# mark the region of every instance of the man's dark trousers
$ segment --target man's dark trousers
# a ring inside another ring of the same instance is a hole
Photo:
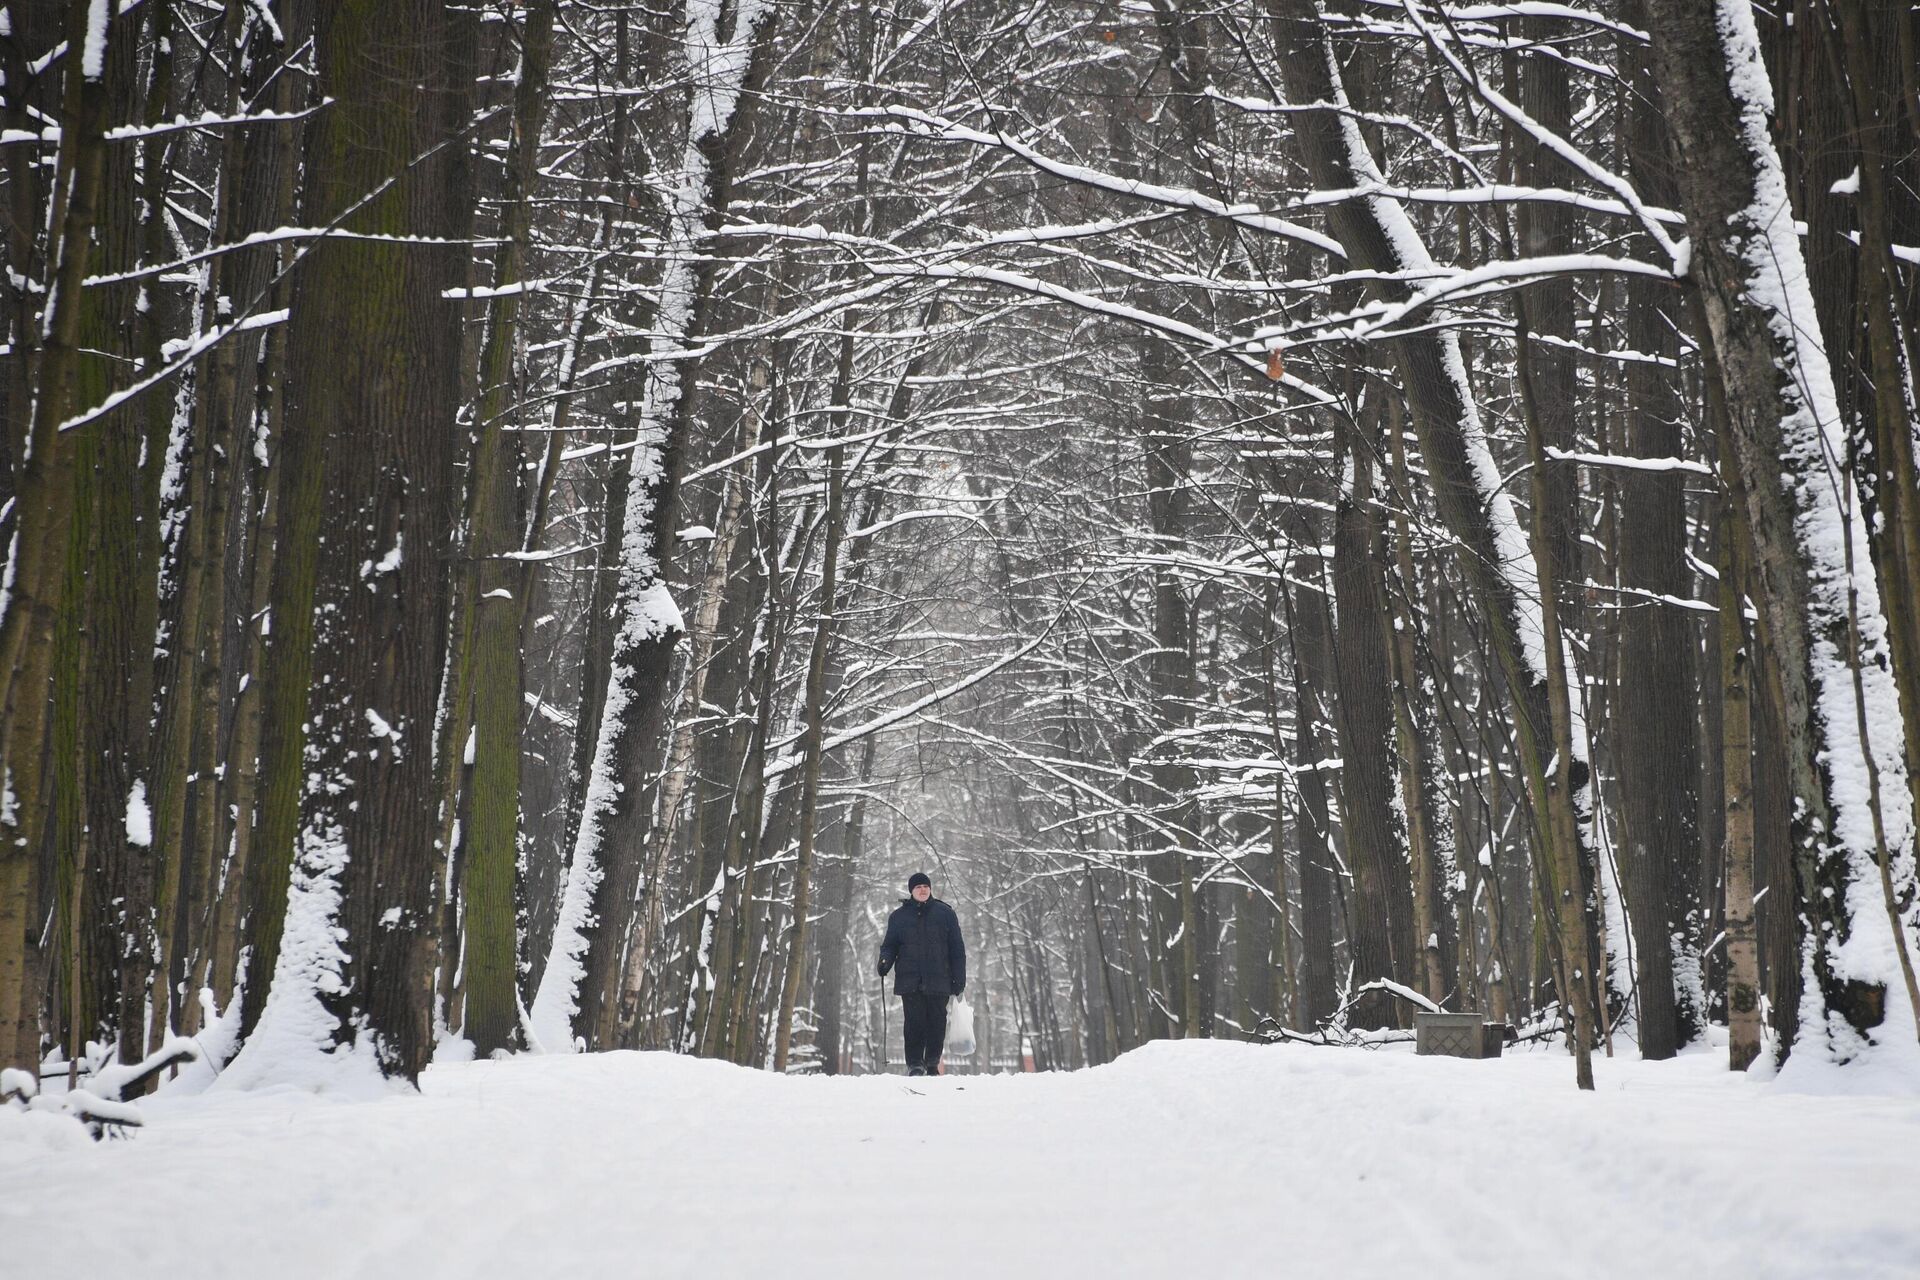
[[[906,1061],[909,1071],[919,1069],[930,1075],[935,1074],[943,1052],[947,1018],[948,995],[941,993],[920,992],[902,994]]]

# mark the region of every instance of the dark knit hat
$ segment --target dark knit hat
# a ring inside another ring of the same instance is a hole
[[[922,885],[931,886],[930,878],[923,872],[916,872],[908,879],[907,886],[910,892],[915,888]]]

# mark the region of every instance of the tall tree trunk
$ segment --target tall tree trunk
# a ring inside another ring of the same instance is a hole
[[[655,336],[669,356],[650,365],[639,413],[639,439],[632,456],[624,513],[618,599],[619,630],[559,923],[530,1016],[537,1040],[556,1051],[593,1035],[604,1003],[615,999],[635,891],[648,766],[666,746],[657,739],[669,667],[685,625],[663,579],[673,549],[680,461],[690,416],[690,379],[698,364],[684,352],[701,334],[713,279],[713,263],[699,248],[724,211],[742,140],[740,100],[755,91],[767,65],[773,25],[761,0],[737,0],[731,4],[689,7],[684,39],[689,66],[706,69],[713,50],[726,41],[743,48],[747,56],[728,59],[689,92],[682,166],[670,206]]]
[[[846,932],[850,922],[856,871],[862,859],[868,798],[865,789],[871,779],[879,738],[870,734],[861,746],[861,763],[853,778],[857,792],[847,803],[834,855],[829,862],[825,893],[826,917],[823,932],[830,942],[822,951],[818,1001],[819,1023],[816,1042],[824,1075],[841,1074],[844,1060],[850,1064],[852,1047],[843,1018],[849,949]],[[864,973],[864,966],[856,966],[855,973]]]
[[[1793,806],[1778,657],[1768,635],[1764,609],[1752,626],[1755,656],[1750,707],[1753,713],[1755,863],[1759,882],[1756,930],[1770,1023],[1779,1046],[1791,1046],[1798,1025],[1800,1005],[1805,994],[1805,977],[1800,954],[1801,913],[1799,909],[1793,834]],[[1749,599],[1754,582],[1749,541],[1744,567]]]
[[[129,815],[141,798],[134,789],[147,750],[148,707],[135,699],[150,687],[141,676],[150,663],[152,632],[142,630],[144,597],[153,591],[153,580],[142,575],[143,495],[140,467],[147,417],[134,403],[106,415],[76,441],[75,516],[68,549],[55,684],[54,804],[59,922],[55,940],[62,1002],[56,1017],[69,1058],[85,1057],[90,1040],[114,1048],[121,1040],[123,1010],[138,1019],[138,1006],[119,997],[121,939],[145,925],[140,868],[145,853],[135,817],[130,841]],[[77,403],[90,409],[130,382],[146,336],[135,284],[122,283],[84,291]],[[133,269],[141,246],[140,199],[153,191],[136,184],[133,150],[124,146],[110,149],[101,194],[92,273],[106,275]],[[134,18],[107,52],[109,82],[122,87],[114,112],[132,108],[139,99]],[[156,88],[165,91],[167,62],[155,65]],[[158,105],[148,92],[144,110],[150,119]]]
[[[719,790],[715,806],[725,805],[724,832],[714,844],[719,849],[703,909],[682,1034],[682,1051],[713,1055],[724,1054],[736,974],[737,936],[747,928],[741,904],[748,865],[761,835],[766,749],[772,721],[774,679],[784,642],[779,596],[784,560],[780,538],[777,476],[779,448],[763,453],[757,486],[765,495],[748,559],[754,566],[746,601],[744,634],[753,637],[736,668],[739,673],[735,703],[749,698],[751,708],[736,715],[736,729],[723,760],[731,782]]]
[[[1911,185],[1920,177],[1907,95],[1912,94],[1912,58],[1920,23],[1898,7],[1801,0],[1773,35],[1786,129],[1781,133],[1781,156],[1790,197],[1807,228],[1801,241],[1819,326],[1829,346],[1833,375],[1849,438],[1847,459],[1877,577],[1888,588],[1880,600],[1886,615],[1886,646],[1901,699],[1907,758],[1920,762],[1920,592],[1893,588],[1920,579],[1920,491],[1915,484],[1915,423],[1920,387],[1910,364],[1920,352],[1920,312],[1914,308],[1914,269],[1897,260],[1892,246],[1920,232],[1920,198]],[[1920,770],[1909,768],[1909,786],[1920,790]]]
[[[180,830],[178,856],[164,845],[168,887],[177,894],[176,925],[167,963],[179,986],[179,1029],[186,1034],[198,1032],[202,1008],[197,992],[205,985],[216,944],[212,931],[222,884],[232,882],[230,854],[242,848],[231,839],[225,799],[232,740],[226,709],[233,683],[227,641],[230,628],[229,573],[247,437],[253,419],[245,392],[252,386],[254,344],[235,337],[215,348],[196,388],[192,433],[195,509],[184,513],[193,547],[183,572],[198,576],[181,591],[192,599],[191,612],[183,611],[175,641],[182,660],[173,689],[192,783],[168,788],[191,804]],[[279,201],[274,166],[261,163],[262,149],[275,145],[270,136],[244,128],[231,131],[222,155],[215,240],[231,243],[281,226],[292,204]],[[229,3],[225,36],[234,70],[223,78],[220,111],[229,114],[271,83],[290,80],[285,64],[264,56],[274,33],[248,5]],[[205,327],[257,308],[271,276],[272,253],[264,246],[209,263],[209,304]]]
[[[617,1014],[617,1024],[603,1029],[602,1038],[613,1035],[629,1047],[636,1033],[648,966],[654,962],[663,926],[664,888],[659,879],[678,838],[690,787],[697,795],[695,726],[707,697],[723,603],[728,599],[727,580],[736,566],[734,557],[754,468],[750,458],[724,472],[719,512],[691,629],[685,689],[676,715],[671,745],[666,753],[655,829],[650,835],[650,857],[642,912],[627,946],[620,1001],[603,1012],[603,1017]],[[764,423],[763,404],[770,370],[764,360],[754,360],[748,374],[748,400],[741,418],[740,450],[750,453],[759,446]],[[707,863],[698,821],[694,831],[696,868]],[[702,878],[695,869],[696,888]]]
[[[844,527],[844,444],[835,443],[827,452],[827,500],[824,514],[823,547],[814,633],[809,654],[804,692],[798,844],[794,873],[792,933],[787,951],[787,966],[777,1015],[773,1069],[784,1074],[789,1061],[794,1010],[806,974],[815,845],[826,705],[828,665],[838,623],[836,595]],[[851,332],[842,335],[830,403],[836,408],[828,431],[837,440],[846,432],[854,388],[854,338]]]
[[[1265,708],[1272,737],[1274,760],[1274,788],[1269,820],[1268,888],[1272,895],[1273,913],[1267,925],[1268,990],[1250,998],[1265,1001],[1269,1015],[1284,1026],[1294,1015],[1295,976],[1293,926],[1287,869],[1285,822],[1289,791],[1282,722],[1283,694],[1280,672],[1282,610],[1285,588],[1279,561],[1263,592],[1264,635],[1266,655]],[[1295,823],[1300,822],[1300,808],[1295,802]],[[1250,975],[1242,974],[1243,983],[1250,983]]]
[[[445,238],[458,217],[449,143],[463,87],[449,84],[454,31],[440,0],[410,0],[407,13],[371,3],[322,7],[315,16],[315,47],[321,92],[335,101],[309,132],[302,216],[308,226],[340,220],[348,229],[387,238],[330,240],[314,247],[293,299],[287,426],[289,452],[322,464],[318,500],[325,533],[313,566],[312,680],[293,903],[262,1020],[231,1072],[248,1081],[356,1061],[384,1075],[415,1080],[431,1055],[435,839],[433,729],[446,646],[447,558],[454,520],[451,460],[460,350],[457,307],[442,297],[461,275],[454,251],[404,242],[413,237]],[[298,638],[290,626],[274,647]]]
[[[462,1032],[482,1056],[518,1047],[521,1037],[515,979],[517,957],[515,891],[519,831],[522,703],[525,677],[521,638],[528,602],[527,578],[514,558],[526,546],[523,450],[513,426],[522,283],[529,258],[533,192],[554,36],[554,0],[533,0],[525,15],[502,207],[501,247],[497,257],[481,362],[476,426],[480,437],[471,468],[467,543],[457,595],[453,661],[465,668],[451,673],[450,684],[472,690],[471,709],[456,701],[446,718],[459,728],[471,723],[474,757],[463,877],[461,968],[466,976]],[[442,742],[441,769],[458,772],[467,734],[457,731],[452,742]]]
[[[1396,736],[1400,767],[1400,794],[1407,818],[1407,836],[1413,871],[1412,885],[1414,941],[1419,959],[1416,970],[1422,992],[1438,1004],[1447,1001],[1458,988],[1463,994],[1456,1008],[1472,1008],[1464,993],[1473,976],[1470,886],[1466,929],[1455,922],[1456,894],[1460,889],[1453,825],[1439,781],[1446,765],[1436,722],[1437,688],[1419,664],[1418,639],[1421,631],[1420,582],[1415,566],[1410,513],[1413,494],[1407,463],[1400,399],[1388,403],[1389,455],[1396,494],[1392,536],[1395,574],[1385,580],[1386,617],[1390,625],[1389,657],[1392,663]],[[1468,963],[1459,961],[1463,944]]]
[[[248,422],[252,434],[251,525],[245,558],[246,610],[238,635],[240,677],[233,698],[221,791],[222,810],[232,814],[231,854],[211,927],[209,977],[217,1005],[224,1009],[245,976],[238,972],[239,956],[257,922],[246,913],[256,872],[251,863],[257,840],[269,638],[278,543],[274,536],[285,469],[275,458],[283,439],[288,326],[281,324],[268,331],[258,359],[242,363],[250,388]],[[297,125],[282,125],[263,135],[236,161],[246,166],[245,227],[250,232],[288,225],[295,218],[302,132]],[[311,82],[288,59],[304,47],[310,22],[310,6],[289,4],[279,15],[282,39],[271,60],[255,49],[249,75],[249,100],[290,116],[305,104]],[[270,310],[289,310],[293,293],[292,248],[263,246],[242,255],[234,296],[252,303],[255,292],[266,285]],[[254,43],[265,43],[269,33],[256,29]],[[257,1017],[261,988],[254,993],[252,1014]],[[284,901],[284,879],[277,896]]]
[[[1167,997],[1179,1021],[1178,1034],[1189,1038],[1205,1035],[1198,935],[1200,930],[1189,845],[1198,844],[1193,803],[1194,773],[1177,760],[1183,748],[1179,731],[1190,724],[1195,697],[1189,607],[1179,569],[1163,561],[1153,569],[1151,670],[1154,728],[1160,739],[1147,770],[1154,793],[1153,805],[1167,816],[1157,827],[1164,849],[1152,860],[1161,913],[1155,934],[1168,971]],[[1157,553],[1165,556],[1185,539],[1191,503],[1191,403],[1175,389],[1180,384],[1171,352],[1159,338],[1147,338],[1142,358],[1146,414],[1143,432],[1150,527]]]
[[[1536,562],[1493,465],[1455,330],[1429,327],[1392,341],[1439,514],[1457,540],[1461,565],[1504,675],[1514,710],[1522,765],[1535,812],[1540,876],[1557,923],[1549,938],[1565,970],[1577,976],[1569,993],[1578,1084],[1592,1088],[1590,1053],[1596,1038],[1597,1015],[1591,1000],[1593,911],[1583,889],[1594,861],[1586,830],[1591,772],[1584,759],[1576,760],[1565,705],[1565,667],[1553,668],[1547,643],[1547,615]],[[1294,117],[1294,129],[1316,187],[1341,190],[1384,183],[1356,128],[1336,112],[1348,108],[1330,35],[1316,0],[1270,0],[1282,79],[1294,101],[1339,105]],[[1334,205],[1328,216],[1352,266],[1394,277],[1433,268],[1417,231],[1395,198],[1375,195]],[[1373,287],[1390,300],[1405,300],[1409,287],[1391,278]]]
[[[1746,598],[1745,554],[1737,519],[1730,509],[1723,515],[1722,553],[1720,559],[1719,615],[1723,713],[1725,837],[1725,901],[1730,1068],[1744,1072],[1761,1053],[1760,977],[1754,917],[1755,868],[1754,843],[1752,721],[1750,708],[1751,664],[1744,617]]]
[[[183,486],[169,497],[166,595],[158,663],[153,792],[156,933],[160,948],[149,997],[149,1049],[157,1047],[171,1025],[186,1027],[191,1007],[188,967],[193,904],[198,898],[202,835],[195,820],[216,788],[212,762],[197,768],[213,746],[197,719],[206,710],[205,686],[219,682],[223,545],[216,530],[227,510],[238,345],[229,340],[206,363],[184,409],[185,432],[169,445],[186,474]],[[214,45],[220,56],[207,60],[216,112],[231,115],[237,89],[234,76],[240,56],[240,5],[227,5]],[[230,244],[235,237],[234,203],[246,141],[238,130],[224,139],[213,200],[212,241]],[[209,261],[189,319],[195,331],[213,328],[229,300],[227,255]]]
[[[666,754],[656,828],[650,837],[651,855],[642,914],[628,943],[616,1027],[607,1029],[629,1047],[636,1033],[648,966],[653,963],[663,927],[664,887],[660,881],[666,859],[676,844],[690,787],[698,799],[695,727],[707,698],[724,603],[734,594],[725,590],[730,575],[737,567],[735,556],[754,469],[751,456],[723,474],[723,493],[692,628],[685,691],[674,721],[673,743]],[[760,444],[765,418],[763,409],[770,369],[765,360],[754,360],[747,375],[748,401],[741,418],[740,451],[751,455]],[[696,815],[693,834],[696,889],[708,879],[699,869],[711,865]]]
[[[1874,1040],[1888,1017],[1888,988],[1913,970],[1855,957],[1907,954],[1906,928],[1889,921],[1878,864],[1909,848],[1912,828],[1904,803],[1888,807],[1883,798],[1907,794],[1902,716],[1891,674],[1875,660],[1886,644],[1887,624],[1867,539],[1846,472],[1833,377],[1818,332],[1794,317],[1815,314],[1778,155],[1767,133],[1772,96],[1750,10],[1724,1],[1715,10],[1677,0],[1646,0],[1657,75],[1681,159],[1679,185],[1691,235],[1691,270],[1707,318],[1755,553],[1755,580],[1779,666],[1794,816],[1795,865],[1805,929],[1801,948],[1813,982],[1801,1001],[1801,1033],[1813,1037],[1817,1054],[1845,1062]],[[1856,677],[1867,714],[1856,708]]]
[[[1406,832],[1396,794],[1395,732],[1389,639],[1380,584],[1382,543],[1373,477],[1374,443],[1359,441],[1357,428],[1349,428],[1345,479],[1335,507],[1331,585],[1336,617],[1334,649],[1338,696],[1335,709],[1341,760],[1339,783],[1341,825],[1348,866],[1354,877],[1348,899],[1347,928],[1353,989],[1383,978],[1407,985],[1416,984],[1412,897],[1406,857]],[[1359,996],[1350,1014],[1351,1024],[1364,1030],[1397,1025],[1400,1002],[1383,989]]]
[[[115,42],[128,37],[128,23],[110,21],[102,28],[97,49],[89,42],[89,10],[70,5],[66,26],[68,50],[90,49],[89,56],[64,58],[60,151],[52,190],[66,195],[54,212],[53,276],[41,329],[38,379],[16,491],[18,508],[5,576],[10,588],[0,619],[0,778],[12,801],[0,815],[0,885],[0,1059],[37,1070],[39,1056],[38,907],[42,894],[38,872],[52,806],[42,765],[49,743],[52,675],[57,619],[66,590],[66,561],[76,508],[74,482],[79,437],[61,427],[86,406],[80,402],[83,319],[88,306],[81,286],[89,272],[108,144],[103,136],[123,87],[115,82]]]
[[[1293,1020],[1302,1028],[1313,1029],[1333,1015],[1337,1002],[1331,922],[1335,868],[1331,840],[1331,817],[1323,759],[1334,746],[1330,716],[1320,699],[1335,683],[1326,600],[1320,590],[1307,584],[1320,580],[1318,539],[1300,544],[1289,616],[1295,691],[1295,782],[1299,803],[1295,826],[1299,857],[1301,954]]]
[[[1621,614],[1618,712],[1613,725],[1620,783],[1622,888],[1632,927],[1642,1057],[1666,1059],[1705,1030],[1705,995],[1700,969],[1704,922],[1699,895],[1698,748],[1695,719],[1677,711],[1695,706],[1694,629],[1688,614],[1667,602],[1691,595],[1691,574],[1686,565],[1686,512],[1682,472],[1626,472],[1620,481],[1619,574],[1625,588],[1655,597]],[[1636,275],[1626,280],[1626,346],[1646,357],[1626,365],[1626,452],[1659,460],[1681,456],[1686,408],[1676,374],[1684,314],[1676,289]],[[1657,86],[1645,51],[1637,46],[1626,53],[1632,82],[1625,148],[1637,190],[1648,201],[1670,207],[1678,199]]]

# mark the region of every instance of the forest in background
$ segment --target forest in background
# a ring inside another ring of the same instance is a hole
[[[1788,1055],[1844,1064],[1915,1036],[1920,715],[1920,17],[1902,5],[1800,0],[1427,3],[1422,0],[977,0],[452,4],[436,0],[9,0],[0,15],[7,282],[0,485],[8,557],[0,625],[0,1064],[130,1095],[187,1052],[256,1082],[365,1071],[412,1080],[440,1053],[660,1047],[786,1070],[880,1067],[876,931],[908,870],[927,868],[981,951],[982,1051],[1064,1068],[1103,1062],[1156,1036],[1392,1039],[1421,1001],[1565,1039],[1584,1086],[1594,1052],[1666,1057],[1725,1021],[1735,1068]]]

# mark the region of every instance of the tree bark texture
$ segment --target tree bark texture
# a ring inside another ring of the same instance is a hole
[[[284,1006],[285,1029],[298,1035],[326,1025],[331,1042],[358,1046],[385,1075],[416,1079],[431,1054],[436,841],[433,730],[446,647],[448,561],[453,525],[451,450],[459,385],[457,306],[442,295],[461,278],[458,251],[394,239],[332,239],[314,248],[294,294],[286,429],[290,456],[322,473],[312,490],[298,469],[281,524],[316,525],[311,565],[283,563],[282,572],[312,582],[311,695],[306,701],[293,915],[262,1019]],[[459,87],[449,84],[451,24],[438,0],[411,0],[404,15],[389,4],[348,3],[320,8],[314,26],[320,89],[335,105],[316,117],[307,141],[302,219],[382,236],[444,238],[456,217],[448,142]],[[295,598],[274,641],[284,683],[299,663]],[[282,683],[278,713],[291,712],[306,690]],[[284,559],[306,557],[298,540],[282,541]]]

